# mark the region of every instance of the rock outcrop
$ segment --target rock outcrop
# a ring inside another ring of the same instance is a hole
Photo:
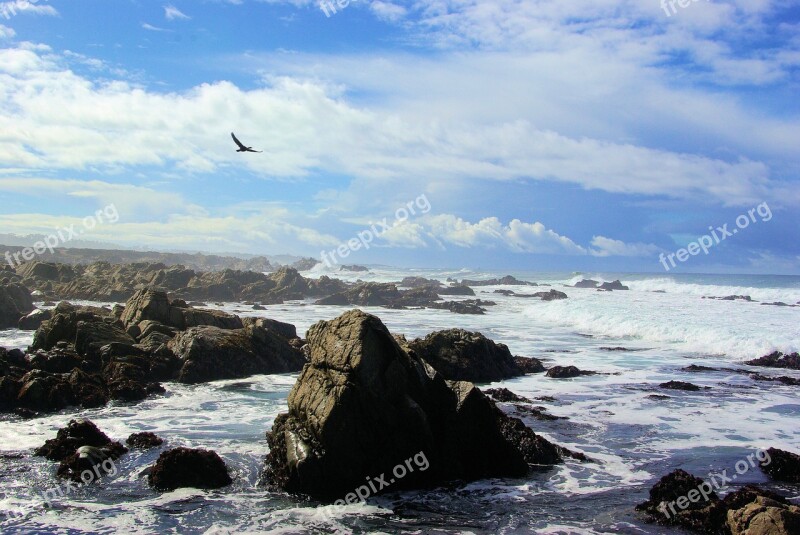
[[[746,365],[755,366],[800,370],[800,356],[797,352],[790,354],[785,354],[777,351],[763,357],[745,362]]]
[[[476,383],[487,383],[519,376],[523,373],[506,345],[496,343],[477,332],[471,332],[460,329],[450,329],[432,333],[409,343],[408,347],[429,364],[447,380],[469,381]]]
[[[59,303],[36,331],[27,356],[17,351],[0,351],[0,411],[20,410],[39,412],[55,411],[70,406],[99,407],[111,400],[135,402],[165,391],[159,382],[174,381],[192,383],[260,374],[299,371],[306,362],[302,351],[303,341],[297,338],[294,326],[264,318],[242,318],[222,312],[192,308],[179,299],[170,300],[165,292],[147,288],[136,292],[124,307],[107,308],[73,305],[66,302]]]
[[[769,455],[760,464],[761,470],[773,480],[791,483],[800,483],[800,455],[775,448],[770,448],[765,451]]]
[[[27,315],[35,309],[32,300],[31,293],[24,285],[14,282],[0,283],[0,329],[13,328],[17,327],[21,318]]]
[[[567,450],[551,444],[516,420],[505,415],[470,382],[446,382],[440,374],[414,354],[404,350],[377,317],[354,309],[331,321],[322,321],[311,327],[307,334],[311,358],[289,395],[289,413],[278,415],[267,438],[270,449],[263,477],[270,487],[306,494],[325,500],[334,500],[363,485],[371,477],[384,478],[392,490],[436,485],[452,480],[472,480],[488,477],[520,477],[528,472],[529,464],[550,464],[561,461]],[[408,468],[414,458],[417,470]],[[425,459],[425,466],[415,461],[421,457]]]
[[[114,464],[109,465],[107,461],[112,462],[128,451],[121,443],[112,440],[91,421],[83,419],[76,419],[70,421],[66,427],[59,430],[55,439],[48,439],[44,445],[35,450],[34,454],[60,463],[57,472],[57,476],[79,482],[88,483],[97,479],[104,473],[109,473]]]

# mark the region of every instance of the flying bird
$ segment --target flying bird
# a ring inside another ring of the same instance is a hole
[[[234,134],[235,133],[231,132],[231,135],[234,141],[239,148],[238,148],[236,152],[250,152],[259,153],[264,151],[257,151],[250,147],[245,146]]]

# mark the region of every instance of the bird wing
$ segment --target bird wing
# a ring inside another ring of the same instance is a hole
[[[235,133],[231,132],[231,135],[234,141],[240,149],[246,150],[248,148],[240,142],[234,134]]]

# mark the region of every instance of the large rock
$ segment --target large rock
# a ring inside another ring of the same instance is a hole
[[[11,283],[0,284],[0,329],[11,328],[17,328],[20,319],[34,310],[31,293],[26,287],[19,283],[9,282]]]
[[[789,505],[785,498],[772,492],[748,485],[728,494],[722,499],[713,491],[714,487],[710,481],[705,481],[682,470],[678,469],[660,479],[650,491],[649,500],[636,506],[636,510],[645,514],[648,521],[671,526],[679,526],[700,534],[730,534],[730,512],[736,512],[761,498],[765,498],[780,505]],[[746,518],[750,518],[755,515],[733,514],[740,525],[747,522]],[[775,535],[790,534],[794,532],[774,531]],[[745,531],[740,533],[762,533]]]
[[[472,286],[510,285],[537,286],[539,284],[519,280],[510,275],[508,275],[499,279],[479,280],[475,280],[463,279],[460,283],[461,285]]]
[[[732,535],[795,535],[800,533],[800,507],[786,504],[759,495],[754,501],[740,509],[727,511],[727,523]]]
[[[87,322],[91,324],[106,323],[110,326],[116,325],[121,331],[121,325],[111,311],[103,308],[88,306],[78,306],[65,302],[61,302],[52,311],[52,318],[42,323],[36,331],[30,349],[35,350],[39,349],[50,350],[60,342],[75,346],[78,331],[78,327],[81,322]],[[95,336],[90,335],[91,326],[85,324],[83,331],[86,337],[81,339],[86,342],[87,346],[100,340],[101,335]],[[116,331],[111,338],[117,338]]]
[[[121,318],[126,327],[137,326],[142,322],[149,321],[182,330],[192,327],[204,325],[215,326],[224,329],[241,329],[243,325],[239,317],[219,311],[197,309],[170,301],[166,292],[150,288],[145,288],[137,292],[128,300]]]
[[[323,305],[345,305],[368,306],[383,306],[388,305],[402,294],[398,290],[396,285],[389,283],[364,283],[358,285],[353,288],[338,293],[319,300],[314,304]]]
[[[148,482],[153,488],[163,491],[170,491],[180,488],[214,489],[224,487],[233,483],[223,460],[215,452],[207,450],[180,447],[162,452],[148,476]]]
[[[471,332],[460,329],[451,329],[432,333],[423,338],[417,339],[409,343],[409,347],[420,357],[440,373],[445,379],[486,383],[516,377],[523,374],[506,345],[496,343],[477,332]]]
[[[546,464],[561,461],[559,453],[537,457],[536,451],[545,449],[529,435],[523,447],[516,443],[520,433],[515,424],[471,383],[445,381],[442,376],[413,353],[404,350],[377,317],[353,309],[334,320],[319,322],[310,328],[307,335],[311,360],[304,368],[288,398],[289,412],[278,416],[267,438],[270,449],[264,476],[270,486],[329,500],[340,498],[364,484],[368,478],[384,474],[392,490],[436,485],[452,480],[471,480],[487,477],[520,477],[528,473],[528,463]],[[392,470],[399,465],[405,465],[403,477]]]
[[[35,331],[46,321],[52,318],[52,311],[48,310],[36,309],[25,316],[21,317],[18,323],[18,328],[21,330],[28,330]]]
[[[289,344],[288,340],[274,331],[257,324],[249,324],[246,328],[229,330],[208,326],[194,327],[180,333],[168,343],[168,347],[182,362],[177,378],[179,382],[190,383],[245,377],[257,374],[284,373],[300,371],[306,361],[301,351]]]
[[[762,471],[774,480],[792,483],[800,483],[800,455],[775,448],[770,448],[765,452],[769,455],[760,464]]]

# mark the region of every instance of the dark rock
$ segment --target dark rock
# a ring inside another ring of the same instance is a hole
[[[616,280],[612,282],[605,282],[600,285],[598,289],[605,290],[629,290],[629,287],[623,285],[619,280]]]
[[[257,374],[284,373],[300,371],[305,363],[302,352],[288,343],[287,339],[262,325],[255,323],[242,329],[226,330],[211,326],[193,327],[179,334],[169,342],[168,347],[182,362],[177,378],[179,382],[192,383],[224,379],[239,378]]]
[[[432,333],[409,343],[408,347],[429,364],[446,379],[482,383],[492,382],[515,377],[522,375],[522,370],[519,368],[506,345],[496,343],[477,332],[470,332],[460,329],[451,329]]]
[[[258,304],[256,304],[252,306],[252,309],[258,311],[262,311],[266,310],[266,307],[263,306]]]
[[[785,354],[777,351],[767,355],[744,363],[748,365],[777,368],[783,368],[787,369],[800,370],[800,356],[797,352],[790,354]]]
[[[516,402],[533,403],[530,399],[518,395],[505,388],[499,388],[495,389],[487,389],[482,392],[490,396],[495,400],[501,402]]]
[[[774,480],[792,483],[800,483],[800,455],[775,448],[769,448],[766,452],[769,457],[760,463],[762,471]]]
[[[457,285],[446,286],[438,289],[438,294],[441,295],[474,296],[477,294],[468,286],[456,284]]]
[[[355,272],[369,272],[369,269],[367,267],[358,265],[341,265],[340,267],[340,271]]]
[[[511,290],[500,289],[496,289],[493,293],[495,293],[507,296],[511,296],[515,295],[515,292]]]
[[[39,328],[44,321],[51,319],[53,313],[49,310],[45,310],[37,309],[22,318],[21,317],[18,323],[18,328],[22,330],[32,330],[34,331]]]
[[[128,450],[118,442],[114,442],[91,421],[84,419],[74,419],[69,421],[68,425],[57,432],[56,438],[47,440],[44,445],[34,450],[34,455],[44,457],[53,461],[62,461],[69,458],[82,446],[89,446],[108,449],[118,457]]]
[[[749,374],[749,377],[754,380],[758,381],[779,382],[786,385],[791,386],[800,386],[800,379],[795,378],[786,376],[774,376],[776,377],[761,375],[763,374],[754,373],[756,374]]]
[[[682,368],[683,371],[692,372],[707,372],[718,371],[718,368],[707,367],[705,366],[692,364],[686,367]]]
[[[342,498],[376,474],[391,474],[392,468],[408,459],[414,459],[414,469],[392,484],[392,490],[426,487],[458,479],[467,481],[488,477],[519,477],[528,473],[528,463],[553,463],[561,460],[558,450],[529,430],[504,414],[471,383],[446,381],[413,353],[405,352],[377,317],[353,310],[334,320],[320,322],[311,327],[307,334],[311,357],[289,396],[289,413],[279,415],[267,437],[270,450],[264,476],[270,487],[309,495],[326,500]]]
[[[459,302],[455,301],[447,301],[440,303],[431,303],[427,305],[430,308],[446,310],[459,314],[482,315],[487,311],[479,305],[468,303],[464,301]]]
[[[670,382],[663,383],[658,386],[661,388],[674,390],[693,391],[698,391],[702,388],[698,386],[691,383],[680,381],[668,381]]]
[[[581,370],[571,364],[570,366],[555,366],[549,369],[546,374],[547,377],[559,379],[573,378],[588,375],[594,375],[598,372]]]
[[[589,280],[585,279],[576,283],[573,287],[578,288],[597,288],[600,284],[599,282],[594,280],[588,279]]]
[[[148,482],[152,488],[163,491],[170,491],[180,488],[216,489],[230,485],[232,481],[224,462],[215,452],[208,450],[181,447],[162,452],[148,477]]]
[[[732,301],[737,300],[741,300],[749,302],[753,301],[751,297],[746,295],[731,295],[719,298],[719,300]]]
[[[164,440],[151,432],[132,433],[127,439],[126,444],[132,448],[141,449],[148,449],[163,445]]]
[[[543,301],[549,301],[567,299],[568,297],[565,293],[552,289],[547,292],[539,292],[532,294],[535,297],[539,297]]]
[[[508,275],[499,279],[492,279],[480,281],[481,280],[473,280],[463,279],[460,283],[461,285],[472,286],[510,285],[531,286],[537,286],[536,283],[521,281],[510,275]]]
[[[333,305],[378,306],[384,306],[389,304],[401,295],[396,286],[396,285],[388,283],[362,283],[352,288],[327,297],[319,300],[314,304],[323,305]]]
[[[525,374],[541,373],[547,371],[543,364],[539,359],[528,357],[515,356],[514,360],[520,370]]]
[[[0,329],[11,328],[16,328],[21,318],[34,310],[34,307],[30,291],[26,287],[19,283],[13,282],[0,284]]]

